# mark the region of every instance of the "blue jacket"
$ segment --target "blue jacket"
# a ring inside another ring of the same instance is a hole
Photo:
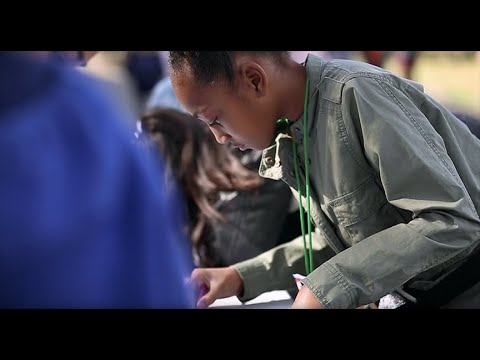
[[[0,308],[185,308],[193,306],[193,296],[183,283],[193,267],[187,241],[182,234],[183,222],[180,200],[175,194],[159,186],[164,175],[163,166],[158,159],[149,158],[135,147],[132,136],[124,127],[126,123],[94,81],[70,68],[36,61],[12,53],[0,52],[0,204]]]

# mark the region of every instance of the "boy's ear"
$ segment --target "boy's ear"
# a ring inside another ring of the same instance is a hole
[[[240,77],[242,84],[251,90],[255,92],[257,96],[262,96],[265,94],[267,85],[268,85],[267,76],[265,71],[258,63],[254,62],[246,62],[241,64],[239,69],[240,73]]]

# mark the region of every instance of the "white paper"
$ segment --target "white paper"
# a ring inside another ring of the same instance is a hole
[[[293,302],[293,300],[287,291],[282,290],[273,291],[264,293],[253,299],[243,304],[236,296],[221,299],[217,299],[214,303],[209,306],[209,308],[289,308]]]

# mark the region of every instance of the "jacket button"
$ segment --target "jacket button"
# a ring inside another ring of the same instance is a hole
[[[266,165],[269,166],[273,166],[275,162],[273,158],[271,157],[266,157],[265,160],[264,159]]]

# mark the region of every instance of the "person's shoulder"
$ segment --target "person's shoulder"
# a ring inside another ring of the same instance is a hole
[[[65,106],[67,102],[82,103],[88,102],[95,103],[105,102],[104,89],[100,82],[90,78],[76,69],[69,66],[42,59],[36,59],[31,56],[8,52],[0,56],[0,72],[2,79],[0,86],[0,91],[8,96],[2,96],[2,105],[6,108],[18,109],[18,104],[28,107],[48,107]]]
[[[4,52],[0,54],[0,77],[2,80],[0,83],[0,112],[2,117],[6,117],[11,111],[18,110],[20,105],[24,106],[46,96],[54,87],[58,80],[58,69],[47,62],[33,59],[30,56],[18,54],[13,52]]]
[[[3,133],[13,133],[22,138],[34,131],[40,133],[71,138],[83,139],[90,144],[96,139],[100,139],[104,142],[111,142],[124,143],[130,142],[131,137],[125,124],[129,123],[128,115],[118,110],[112,98],[108,96],[105,85],[72,67],[43,60],[32,59],[28,56],[11,53],[0,58],[0,75],[5,74],[0,85],[0,94],[7,94],[0,96],[0,114]],[[80,145],[78,141],[74,144]]]
[[[391,75],[391,72],[387,70],[362,61],[341,59],[334,59],[327,62],[325,69],[325,76],[344,83],[355,78],[379,78]]]
[[[319,86],[318,86],[325,98],[330,99],[337,103],[341,103],[345,93],[351,93],[350,89],[354,89],[357,94],[361,93],[370,94],[385,95],[386,91],[381,91],[381,89],[393,88],[403,90],[409,89],[413,87],[418,90],[423,91],[423,85],[400,77],[390,71],[362,61],[339,59],[334,59],[325,63],[321,77]]]
[[[325,60],[320,57],[310,54],[306,63],[307,73],[314,81],[323,98],[338,104],[342,102],[342,95],[347,88],[354,88],[363,89],[370,88],[375,81],[384,81],[393,84],[398,82],[393,74],[387,70],[375,66],[365,62],[355,60],[339,59]]]
[[[66,96],[74,95],[76,102],[89,102],[101,104],[109,103],[110,99],[108,95],[112,90],[112,86],[103,79],[93,76],[90,74],[79,69],[62,66],[57,68],[59,73],[57,86],[58,86],[57,90]]]
[[[133,133],[135,121],[134,116],[131,112],[125,110],[123,104],[119,102],[112,84],[104,80],[79,69],[67,67],[59,67],[59,78],[55,88],[55,94],[51,94],[55,99],[55,103],[57,107],[67,108],[80,119],[84,119],[94,126],[99,132],[101,128],[107,128],[109,132],[114,128],[118,131],[129,131]]]
[[[309,54],[306,61],[307,73],[311,74],[314,78],[318,77],[318,81],[321,81],[324,85],[328,83],[335,83],[338,87],[355,78],[386,78],[394,74],[390,71],[373,65],[367,62],[351,59],[346,59],[338,58],[330,59],[319,56],[315,54]]]

